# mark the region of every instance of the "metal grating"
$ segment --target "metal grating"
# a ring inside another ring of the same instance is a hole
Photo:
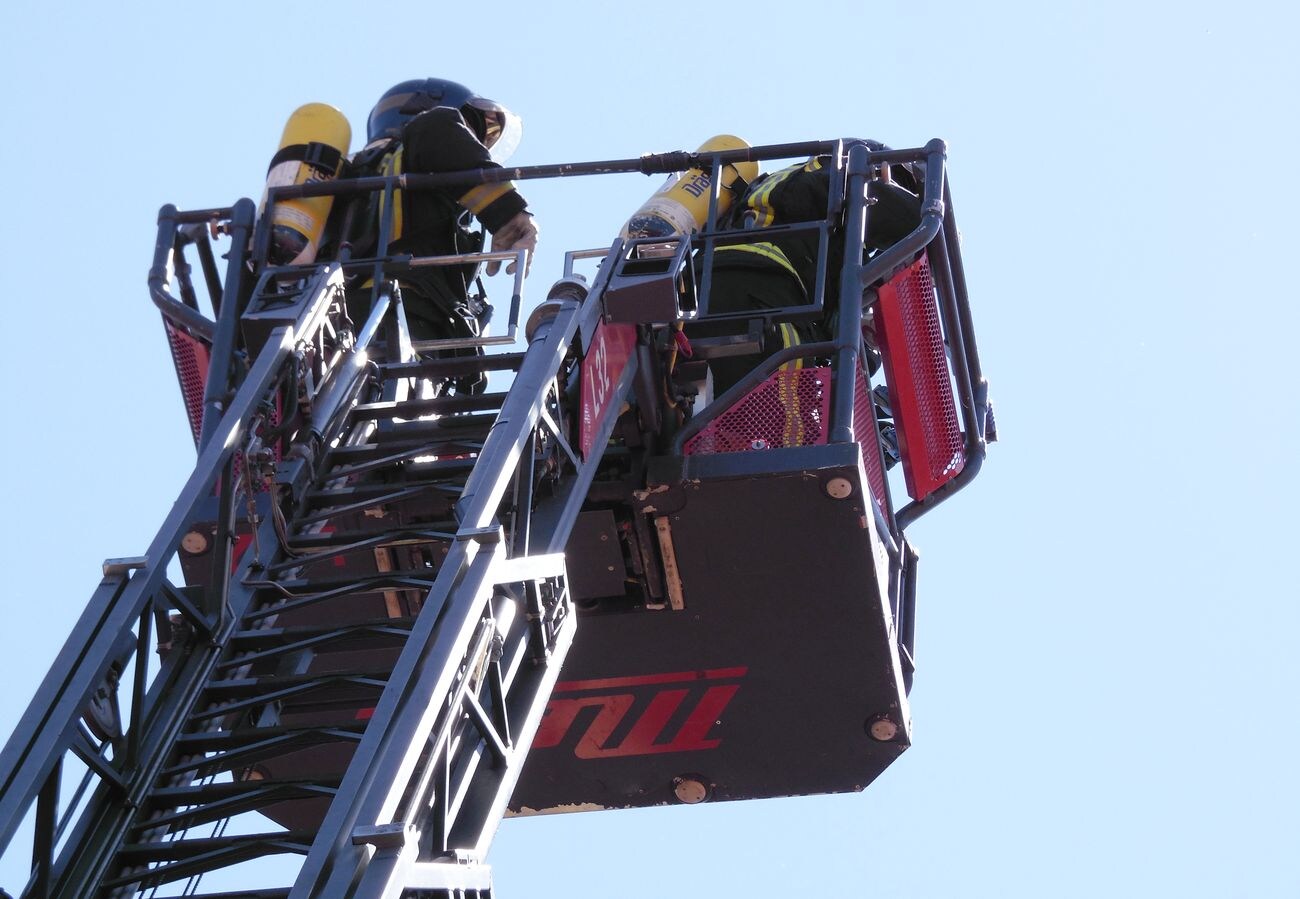
[[[870,388],[862,371],[855,372],[853,426],[855,436],[862,448],[862,454],[868,482],[874,499],[881,510],[885,510],[886,485],[879,447],[879,432]]]
[[[774,448],[826,444],[829,416],[831,370],[828,366],[775,372],[687,442],[683,450],[683,455],[744,452]]]
[[[906,485],[910,496],[920,501],[960,473],[965,464],[964,443],[957,414],[934,286],[927,257],[923,255],[883,286],[874,312],[898,436]]]
[[[169,322],[164,321],[165,328],[194,440],[197,446],[200,435],[203,411],[203,398],[209,363],[209,347],[198,339],[178,329]]]

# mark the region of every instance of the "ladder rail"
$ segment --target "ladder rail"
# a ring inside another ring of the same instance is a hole
[[[0,847],[6,846],[52,767],[70,749],[74,732],[88,701],[113,663],[124,661],[134,647],[134,637],[129,650],[123,653],[124,640],[166,582],[166,562],[175,552],[198,503],[209,495],[225,463],[234,453],[248,425],[257,412],[264,394],[289,356],[293,345],[291,329],[282,329],[271,351],[261,356],[228,409],[226,415],[136,571],[116,570],[110,565],[100,585],[0,755]]]
[[[166,573],[201,506],[210,501],[218,482],[233,483],[237,476],[231,464],[264,409],[267,397],[312,326],[320,326],[323,309],[336,300],[337,281],[324,271],[306,287],[299,302],[268,335],[266,346],[235,391],[173,507],[143,557],[106,560],[104,578],[0,755],[0,851],[7,847],[35,802],[40,806],[33,837],[40,854],[33,868],[57,872],[67,870],[69,861],[50,857],[59,845],[74,845],[89,832],[86,817],[65,837],[71,818],[55,814],[57,791],[51,788],[66,758],[101,756],[111,744],[114,757],[89,767],[82,789],[92,789],[91,806],[107,806],[139,794],[150,755],[166,747],[153,746],[152,731],[176,696],[187,695],[204,668],[199,658],[211,654],[222,627],[232,624],[227,618],[229,578],[222,578],[194,602],[194,592],[175,588]],[[104,738],[99,747],[89,746],[81,722],[88,705],[111,671],[124,672],[134,658],[134,700],[121,733]],[[196,633],[207,636],[182,665],[165,662],[145,693],[145,667],[152,618],[164,618],[168,609],[178,610]],[[65,810],[69,816],[80,807],[75,802]]]

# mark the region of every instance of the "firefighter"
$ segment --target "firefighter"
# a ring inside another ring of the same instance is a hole
[[[500,104],[478,96],[461,83],[431,78],[401,82],[384,93],[368,116],[367,145],[351,159],[350,176],[445,173],[499,167],[518,143],[520,120]],[[471,227],[473,217],[492,235],[491,250],[527,250],[526,272],[540,233],[523,198],[508,181],[445,189],[399,191],[393,212],[393,228],[387,253],[420,256],[459,254],[482,251],[483,235]],[[418,340],[476,336],[489,308],[472,286],[477,278],[477,265],[422,267],[400,276],[403,300],[412,337]],[[383,211],[383,196],[375,194],[364,213],[355,217],[351,240],[354,258],[373,252]],[[370,300],[369,290],[349,290],[349,313],[354,321],[364,321]],[[501,263],[493,261],[486,266],[488,276],[495,274]],[[512,261],[505,270],[513,275],[516,265]]]
[[[810,304],[815,283],[819,235],[817,230],[802,230],[752,242],[716,247],[708,307],[709,314],[775,309]],[[819,221],[826,219],[832,168],[830,157],[820,156],[756,178],[720,224],[727,229],[761,229],[800,222]],[[715,395],[720,395],[766,358],[785,347],[828,338],[838,294],[838,275],[843,263],[843,245],[834,231],[829,244],[826,291],[827,322],[774,323],[766,329],[761,355],[719,357],[710,361]],[[893,245],[919,223],[920,211],[910,172],[896,168],[898,182],[871,181],[870,194],[872,200],[865,254]],[[688,337],[705,337],[743,332],[746,326],[735,322],[697,323],[687,328]]]

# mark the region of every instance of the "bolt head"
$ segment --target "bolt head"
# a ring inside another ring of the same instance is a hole
[[[898,726],[891,720],[887,718],[879,718],[870,722],[868,730],[871,737],[876,740],[882,742],[888,742],[893,740],[896,736],[898,732]]]
[[[180,546],[183,551],[192,555],[196,555],[206,553],[210,546],[210,539],[209,535],[201,531],[193,530],[183,535]]]
[[[841,477],[833,477],[827,483],[825,488],[828,495],[835,499],[845,499],[851,496],[853,492],[853,487],[851,482],[847,478]]]
[[[691,776],[674,778],[674,792],[678,800],[685,804],[697,804],[708,798],[708,787],[700,780]]]

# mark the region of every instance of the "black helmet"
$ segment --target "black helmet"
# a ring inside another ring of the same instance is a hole
[[[419,113],[437,107],[450,107],[459,109],[469,125],[499,163],[508,157],[517,146],[521,128],[519,119],[503,106],[473,93],[468,87],[450,80],[431,78],[405,81],[394,86],[384,93],[368,117],[367,142],[385,138],[398,137],[404,124]]]

